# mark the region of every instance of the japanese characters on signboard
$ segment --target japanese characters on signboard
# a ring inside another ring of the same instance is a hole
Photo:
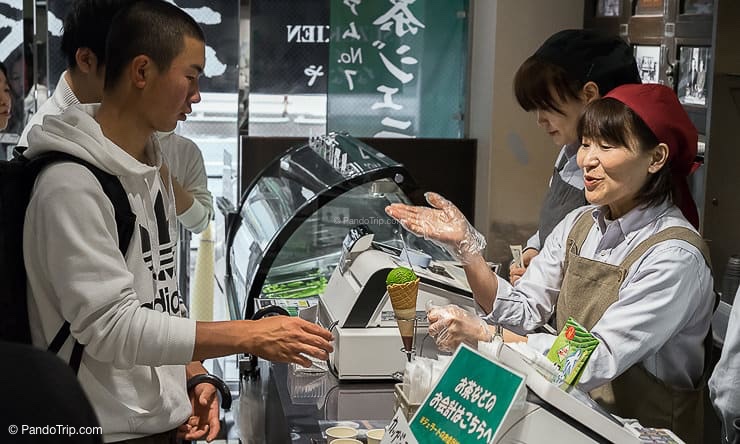
[[[459,137],[461,133],[461,114],[464,101],[463,80],[461,76],[465,71],[465,44],[460,42],[466,31],[467,1],[440,2],[413,0],[374,1],[352,0],[331,0],[331,40],[329,54],[329,96],[328,101],[329,131],[351,130],[352,135],[366,137]],[[443,33],[447,41],[439,39]]]
[[[462,344],[441,378],[417,411],[410,424],[410,428],[417,440],[421,442],[441,442],[449,444],[493,443],[497,433],[506,416],[519,402],[524,391],[524,377],[498,363],[492,361]]]
[[[327,94],[327,66],[330,35],[329,16],[329,2],[325,0],[252,0],[250,6],[250,78],[249,93],[282,95],[295,94]]]

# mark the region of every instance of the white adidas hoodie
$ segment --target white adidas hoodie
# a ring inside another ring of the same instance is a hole
[[[100,105],[76,105],[59,116],[46,116],[43,125],[31,129],[26,155],[31,158],[45,151],[62,151],[79,157],[118,177],[127,193],[132,210],[136,217],[136,227],[125,258],[119,252],[113,206],[88,168],[74,163],[57,163],[45,169],[37,179],[26,215],[23,238],[25,263],[28,274],[30,322],[34,345],[46,348],[65,320],[70,322],[72,336],[86,347],[78,377],[102,425],[106,443],[172,430],[185,422],[192,411],[185,385],[185,365],[191,360],[195,341],[195,320],[177,317],[179,301],[174,260],[177,230],[172,190],[165,189],[158,171],[162,156],[155,136],[151,138],[146,150],[155,167],[140,163],[105,137],[93,117]],[[69,360],[73,343],[70,338],[59,353],[62,359]]]

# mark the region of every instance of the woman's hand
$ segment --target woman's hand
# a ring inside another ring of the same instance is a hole
[[[433,307],[428,310],[427,315],[430,325],[428,330],[430,336],[434,338],[439,350],[446,352],[452,352],[463,342],[473,347],[477,348],[478,341],[489,341],[491,338],[486,322],[473,313],[467,311],[456,305],[448,305],[440,307]]]
[[[464,264],[468,263],[473,256],[480,254],[486,245],[485,238],[468,221],[456,206],[438,194],[434,193],[426,193],[425,197],[431,207],[412,206],[396,203],[386,207],[386,213],[400,223],[404,228],[420,237],[431,240],[441,245],[449,251],[453,256]]]
[[[522,253],[522,261],[523,265],[522,267],[518,267],[513,264],[510,267],[510,281],[512,285],[516,283],[522,276],[528,267],[532,259],[539,254],[539,251],[533,248],[529,248]]]

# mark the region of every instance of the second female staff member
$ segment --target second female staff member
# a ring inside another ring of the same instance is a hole
[[[519,334],[526,334],[545,324],[557,307],[556,323],[559,330],[570,315],[601,340],[585,368],[580,383],[600,405],[619,416],[638,419],[644,426],[671,428],[687,442],[700,442],[703,421],[702,396],[705,389],[705,345],[713,307],[713,282],[705,244],[676,204],[689,199],[686,178],[696,154],[697,133],[672,90],[660,85],[623,85],[586,107],[578,132],[583,142],[576,157],[583,173],[587,199],[592,205],[572,211],[553,231],[515,288],[491,272],[475,245],[477,241],[468,222],[442,210],[394,204],[386,210],[412,232],[445,244],[464,260],[466,272],[478,304],[489,312],[486,321],[502,325]],[[436,338],[458,343],[471,338],[489,340],[490,329],[480,329],[480,321],[470,316],[451,316],[439,320],[430,312],[430,333],[444,331]],[[556,336],[545,334],[531,334],[522,340],[544,354],[551,346]]]

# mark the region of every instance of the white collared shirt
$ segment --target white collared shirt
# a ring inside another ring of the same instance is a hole
[[[33,126],[42,124],[44,116],[49,115],[59,115],[70,106],[80,104],[79,100],[72,90],[65,78],[67,71],[64,71],[61,75],[51,98],[45,101],[33,115],[27,124],[24,128],[17,145],[24,147],[28,147],[28,133]]]
[[[721,418],[726,435],[724,438],[726,442],[733,443],[737,438],[737,432],[733,425],[733,421],[740,419],[740,299],[740,289],[737,290],[731,312],[720,359],[709,382],[710,397]]]
[[[649,372],[669,384],[684,388],[692,388],[702,374],[704,358],[703,342],[710,324],[714,300],[712,275],[700,251],[684,241],[668,240],[651,248],[633,264],[621,286],[618,300],[608,308],[591,332],[602,341],[592,355],[580,380],[584,390],[591,390],[614,378],[636,363],[641,362]],[[590,206],[574,210],[556,227],[546,241],[544,247],[515,286],[499,277],[497,295],[493,310],[485,319],[490,323],[498,323],[520,334],[526,334],[546,323],[555,309],[564,274],[563,266],[566,239],[578,216],[585,211],[591,211],[595,221],[581,249],[580,256],[618,266],[639,243],[661,230],[675,226],[685,227],[695,231],[676,206],[668,203],[649,208],[636,208],[607,226],[602,209]],[[529,334],[529,345],[543,353],[548,351],[556,337],[548,334]]]

